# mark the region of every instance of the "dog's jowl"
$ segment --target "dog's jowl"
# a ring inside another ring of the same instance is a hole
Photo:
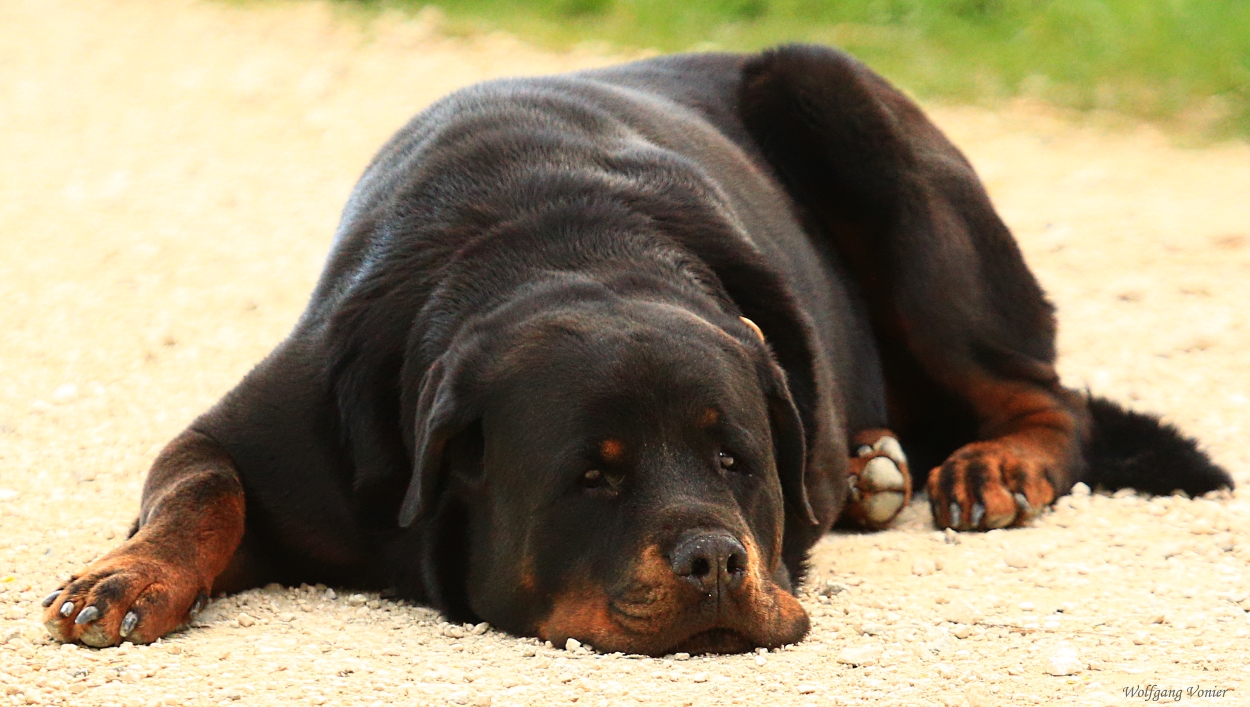
[[[324,274],[294,332],[232,391],[164,449],[148,477],[133,536],[48,596],[45,623],[55,638],[96,646],[151,641],[183,624],[213,595],[273,582],[316,582],[384,591],[437,608],[453,621],[484,621],[514,633],[632,653],[739,651],[798,642],[810,625],[796,594],[809,548],[836,523],[868,529],[886,528],[917,490],[926,490],[936,525],[974,531],[1023,524],[1076,483],[1197,494],[1232,484],[1187,438],[1156,420],[1064,388],[1056,376],[1053,312],[967,161],[907,98],[859,63],[834,50],[794,45],[758,55],[686,55],[555,77],[490,82],[458,91],[423,112],[381,149],[347,204]]]

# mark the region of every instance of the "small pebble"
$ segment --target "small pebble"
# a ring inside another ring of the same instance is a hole
[[[367,602],[367,597],[362,594],[351,594],[348,599],[348,603],[353,606],[364,606]]]
[[[564,647],[566,651],[575,651],[581,647],[581,642],[574,638],[569,637],[566,641]]]
[[[1037,560],[1036,554],[1021,548],[1009,548],[1004,554],[1003,559],[1008,566],[1018,569],[1024,569],[1033,566]]]
[[[818,593],[820,596],[831,597],[841,593],[847,590],[847,587],[833,580],[826,580],[825,584],[819,589]]]
[[[1026,612],[1033,612],[1036,608],[1035,604],[1030,601],[1024,601],[1018,605],[1020,610]]]
[[[817,687],[815,685],[807,684],[799,684],[797,687],[797,691],[801,694],[813,694],[817,691]]]
[[[876,665],[882,651],[879,647],[872,645],[862,645],[860,646],[849,646],[840,651],[836,659],[838,663],[857,666],[871,666]]]
[[[1198,535],[1210,535],[1215,534],[1216,530],[1209,519],[1205,518],[1199,518],[1190,525],[1189,529],[1191,533]]]
[[[961,624],[961,625],[956,626],[952,632],[957,638],[963,639],[968,638],[972,632],[971,626]]]
[[[52,402],[58,404],[64,404],[73,401],[78,395],[79,390],[77,385],[70,383],[66,383],[58,387],[52,392],[51,397]]]
[[[246,613],[240,613],[237,618],[237,623],[242,627],[251,627],[256,623],[255,619]]]
[[[1044,669],[1047,674],[1058,676],[1064,676],[1075,675],[1085,668],[1075,649],[1064,647],[1053,652],[1047,657]]]
[[[965,697],[969,707],[992,707],[996,704],[991,696],[987,694],[983,688],[977,685],[969,685],[965,690]]]
[[[978,623],[981,617],[979,612],[967,602],[957,600],[946,606],[943,612],[943,619],[950,623],[959,624],[966,624],[970,625]]]
[[[932,559],[920,557],[914,560],[911,568],[912,574],[919,576],[925,576],[930,575],[937,571],[936,563]]]

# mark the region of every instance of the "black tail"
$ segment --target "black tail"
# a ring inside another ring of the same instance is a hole
[[[1199,448],[1195,440],[1186,436],[1172,425],[1161,421],[1157,416],[1130,411],[1107,399],[1090,396],[1091,432],[1086,452],[1087,470],[1082,481],[1093,488],[1100,486],[1111,491],[1128,487],[1151,494],[1169,494],[1179,490],[1193,497],[1222,488],[1232,489],[1235,483],[1226,471],[1213,463]]]

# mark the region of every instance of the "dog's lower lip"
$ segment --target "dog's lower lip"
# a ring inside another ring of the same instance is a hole
[[[754,643],[748,637],[737,631],[725,628],[713,628],[696,633],[682,641],[669,652],[684,652],[693,654],[716,653],[722,654],[747,652],[754,647]]]

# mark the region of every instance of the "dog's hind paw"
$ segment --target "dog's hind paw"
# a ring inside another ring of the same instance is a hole
[[[935,524],[939,528],[953,528],[957,530],[988,530],[1026,524],[1056,498],[1049,471],[1055,463],[1049,456],[1026,446],[1016,445],[997,440],[970,443],[958,450],[941,465],[930,473],[927,489]]]
[[[880,529],[888,526],[911,500],[912,484],[906,457],[896,437],[887,430],[868,430],[854,435],[853,446],[856,456],[851,459],[850,473],[847,478],[849,489],[849,501],[843,513],[843,518],[863,528]]]

